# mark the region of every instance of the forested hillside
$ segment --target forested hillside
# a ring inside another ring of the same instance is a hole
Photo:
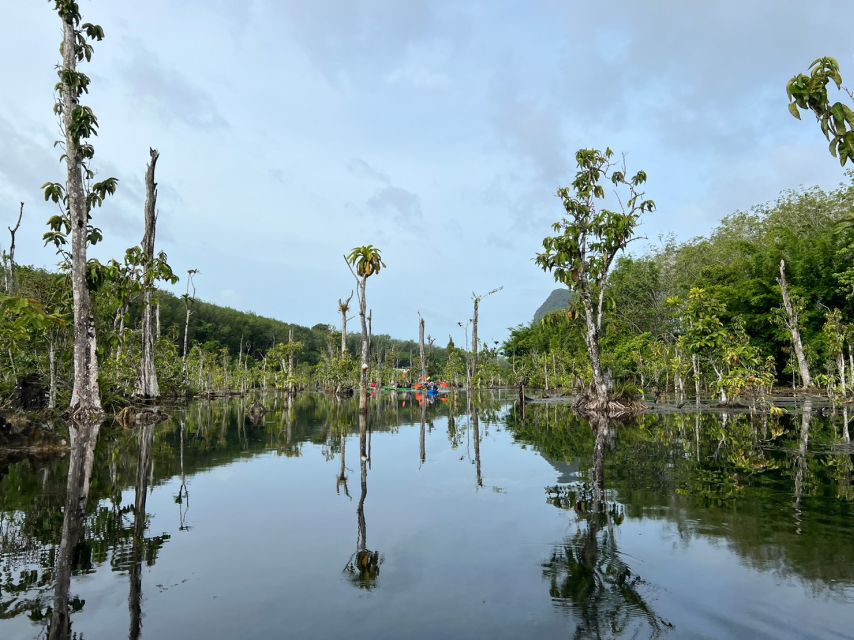
[[[245,390],[259,385],[281,387],[292,385],[298,388],[329,385],[334,388],[353,388],[358,374],[356,357],[361,339],[359,332],[348,334],[346,354],[341,352],[341,330],[325,324],[306,327],[201,301],[189,296],[178,297],[163,291],[154,292],[156,327],[156,358],[164,395]],[[68,346],[71,340],[71,292],[65,275],[17,265],[15,271],[15,297],[0,295],[0,359],[5,363],[0,375],[0,405],[41,404],[42,389],[50,405],[61,406],[68,393],[72,365]],[[108,403],[119,404],[132,394],[137,377],[141,338],[141,299],[139,287],[124,270],[105,267],[91,282],[99,354],[102,364],[100,379]],[[371,339],[377,379],[390,383],[416,376],[419,365],[419,346],[415,341],[394,339],[386,335],[373,335]],[[444,374],[448,364],[447,348],[428,343],[424,356],[429,374]],[[21,399],[21,380],[34,387],[39,398]],[[447,372],[464,379],[460,357],[455,357]],[[187,354],[183,353],[185,326],[187,335]]]

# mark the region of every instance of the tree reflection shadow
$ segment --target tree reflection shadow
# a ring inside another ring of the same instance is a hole
[[[608,417],[603,415],[590,419],[596,431],[590,483],[558,486],[549,489],[549,501],[556,506],[575,511],[578,530],[554,549],[550,558],[543,566],[544,574],[549,581],[550,595],[557,606],[569,608],[577,621],[575,638],[602,638],[623,635],[638,637],[646,630],[650,637],[656,637],[672,625],[657,615],[639,591],[643,581],[625,562],[618,546],[615,528],[623,522],[624,506],[607,498],[604,476],[604,455],[606,443],[612,436]]]
[[[140,637],[142,626],[142,564],[148,558],[151,563],[158,547],[163,545],[164,537],[157,537],[146,541],[145,534],[147,520],[146,507],[152,461],[152,448],[154,437],[154,424],[140,427],[138,435],[139,443],[134,506],[134,516],[131,561],[129,573],[129,591],[128,602],[130,623],[129,624],[129,640],[135,640]]]
[[[362,589],[371,590],[376,588],[381,566],[383,559],[378,551],[369,549],[367,545],[367,530],[365,510],[365,503],[368,491],[367,482],[368,465],[370,461],[370,452],[368,440],[367,415],[360,413],[359,420],[361,492],[357,508],[357,539],[356,550],[351,557],[344,570],[354,585]]]
[[[47,636],[51,640],[72,638],[70,613],[81,610],[85,603],[78,598],[70,598],[70,587],[72,571],[77,562],[82,535],[94,459],[94,454],[100,428],[100,419],[87,422],[74,422],[69,425],[69,438],[71,450],[66,490],[66,496],[60,545],[57,554],[55,576],[55,588],[50,620]]]

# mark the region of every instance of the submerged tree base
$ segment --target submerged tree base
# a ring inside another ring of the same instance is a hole
[[[166,420],[169,416],[157,407],[139,407],[127,406],[115,414],[116,421],[124,427],[128,427],[136,425],[146,425],[155,424]]]

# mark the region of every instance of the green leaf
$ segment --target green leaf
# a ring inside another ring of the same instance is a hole
[[[789,110],[790,113],[796,118],[800,120],[801,118],[799,110],[796,103],[794,102],[790,102],[788,106]]]

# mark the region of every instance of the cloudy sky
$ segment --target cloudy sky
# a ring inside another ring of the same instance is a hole
[[[549,226],[562,212],[554,190],[570,180],[577,148],[608,145],[627,154],[630,169],[644,168],[650,176],[647,193],[659,206],[642,227],[650,241],[670,232],[683,240],[711,230],[724,215],[774,198],[785,188],[817,184],[831,188],[844,178],[813,121],[798,122],[786,112],[785,82],[820,55],[834,55],[854,80],[854,5],[848,0],[590,1],[264,0],[80,0],[85,19],[103,25],[107,38],[96,46],[89,100],[100,121],[94,168],[120,179],[120,193],[95,215],[107,238],[94,252],[99,258],[118,256],[142,238],[143,173],[150,145],[159,148],[160,220],[158,239],[176,271],[199,268],[198,294],[207,300],[307,325],[336,322],[336,301],[354,285],[341,255],[355,245],[372,243],[382,248],[388,267],[367,289],[377,332],[416,337],[418,310],[426,317],[427,329],[442,345],[450,332],[462,343],[458,322],[470,317],[471,293],[505,287],[483,304],[482,333],[487,340],[504,338],[508,326],[527,321],[555,284],[531,262]],[[47,0],[0,0],[7,28],[0,42],[3,88],[0,92],[0,223],[11,224],[20,200],[28,204],[17,248],[19,261],[50,267],[56,258],[40,241],[50,209],[40,200],[40,184],[63,177],[52,143],[59,135],[51,107],[61,25]]]

